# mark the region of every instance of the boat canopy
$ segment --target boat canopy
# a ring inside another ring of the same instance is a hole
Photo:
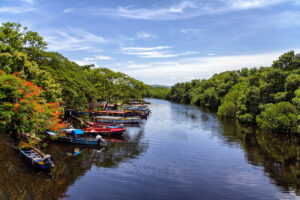
[[[72,135],[80,135],[85,133],[80,129],[73,129],[72,131]]]

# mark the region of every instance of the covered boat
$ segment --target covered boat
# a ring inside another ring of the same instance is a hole
[[[68,143],[84,145],[101,146],[106,146],[109,144],[99,135],[98,135],[95,137],[87,137],[87,135],[80,129],[65,129],[63,130],[65,134],[65,135],[60,136],[60,134],[48,131],[46,132],[49,136],[54,137],[55,137],[55,140]]]
[[[128,118],[137,117],[137,118],[139,117],[143,119],[145,119],[147,117],[148,113],[143,111],[137,110],[103,110],[105,111],[100,111],[94,112],[94,115],[97,116],[104,116],[119,117]]]
[[[141,118],[139,117],[129,117],[131,118],[127,117],[128,118],[120,117],[104,116],[95,116],[95,121],[99,123],[103,123],[116,124],[140,124],[141,122]]]

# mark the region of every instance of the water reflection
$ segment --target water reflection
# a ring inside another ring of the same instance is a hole
[[[128,133],[125,137],[108,139],[110,143],[109,147],[105,149],[101,149],[85,148],[81,146],[75,146],[56,143],[52,143],[46,148],[43,151],[52,155],[55,165],[54,170],[49,174],[36,171],[26,164],[20,157],[18,153],[11,148],[11,140],[4,135],[0,135],[0,200],[35,199],[39,200],[42,199],[57,199],[67,197],[66,192],[70,185],[74,184],[77,179],[82,176],[95,165],[95,166],[108,168],[117,167],[119,164],[135,158],[145,151],[147,148],[147,143],[140,140],[143,138],[143,129],[139,129],[132,133]]]
[[[296,195],[300,195],[300,141],[299,137],[289,135],[285,135],[270,133],[259,131],[252,127],[243,127],[233,120],[220,120],[223,127],[223,133],[221,136],[226,143],[231,144],[239,144],[241,148],[245,151],[246,157],[250,164],[258,166],[262,166],[266,174],[273,180],[276,185],[280,187],[282,191],[287,193],[291,191],[296,193]]]

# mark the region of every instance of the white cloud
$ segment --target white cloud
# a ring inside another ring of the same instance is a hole
[[[87,61],[74,60],[74,62],[78,64],[79,65],[84,65],[93,64]]]
[[[73,13],[74,11],[74,9],[72,8],[67,8],[63,10],[63,13],[68,14],[69,13]]]
[[[170,46],[158,46],[154,47],[123,47],[122,50],[127,50],[131,51],[129,50],[136,51],[148,51],[157,50],[168,49],[172,47]]]
[[[44,34],[43,34],[46,42],[48,42],[48,46],[50,50],[55,51],[61,50],[70,51],[87,50],[96,49],[95,45],[100,43],[100,44],[108,42],[108,40],[98,35],[89,32],[83,29],[77,29],[69,27],[67,29],[63,31],[57,30],[52,30],[48,31]]]
[[[112,60],[113,58],[109,56],[99,56],[101,55],[95,57],[97,58],[95,59],[100,60]]]
[[[177,4],[172,5],[168,7],[139,8],[132,7],[120,7],[113,9],[109,8],[101,9],[90,9],[89,12],[94,15],[104,15],[116,17],[121,17],[134,19],[145,20],[172,20],[181,19],[214,14],[235,11],[250,9],[254,9],[261,8],[285,2],[293,2],[291,3],[299,2],[299,0],[221,0],[212,2],[208,1],[209,3],[190,1],[183,1]]]
[[[116,9],[107,9],[95,10],[91,10],[94,15],[106,15],[123,17],[135,19],[142,19],[146,20],[157,19],[171,19],[178,18],[178,15],[182,15],[188,10],[190,10],[196,8],[197,6],[196,4],[190,1],[184,1],[180,3],[166,8],[156,8],[152,9],[138,8],[135,9],[123,7],[119,7]]]
[[[126,52],[126,54],[130,55],[134,55],[145,58],[166,58],[175,57],[178,55],[174,54],[169,54],[168,52],[160,51],[145,51],[143,52]]]
[[[280,3],[285,1],[287,0],[230,0],[229,3],[230,7],[234,9],[245,9],[258,8],[265,7],[271,5]]]
[[[30,12],[37,10],[38,9],[33,7],[19,6],[18,7],[16,6],[14,7],[0,7],[0,13],[5,13],[16,14],[20,14]]]
[[[182,56],[194,54],[198,53],[196,52],[190,51],[179,53],[173,53],[170,51],[164,49],[169,49],[172,47],[168,46],[158,46],[154,47],[123,47],[122,49],[124,53],[129,55],[133,55],[144,58],[168,58]]]
[[[219,56],[195,57],[187,59],[181,59],[171,62],[154,62],[145,64],[133,63],[121,63],[114,66],[118,71],[121,71],[129,75],[145,82],[149,84],[155,84],[172,85],[179,82],[189,81],[193,79],[205,79],[210,78],[213,74],[218,73],[225,71],[232,70],[237,70],[243,68],[248,68],[264,66],[270,66],[274,60],[276,60],[280,55],[286,51],[276,52],[258,54],[248,55],[226,56]]]
[[[99,67],[99,65],[98,65],[92,61],[86,60],[88,61],[84,60],[75,60],[73,61],[79,65],[91,65],[92,64],[96,66],[94,67]]]
[[[146,32],[141,31],[143,32],[139,32],[136,34],[136,38],[141,39],[146,39],[155,38],[156,36]]]
[[[99,55],[98,56],[90,57],[85,57],[83,60],[83,61],[88,62],[92,61],[95,62],[98,60],[113,60],[113,58],[109,56],[105,56]]]
[[[93,61],[96,59],[92,57],[86,57],[82,60],[86,62]]]
[[[35,0],[22,0],[23,2],[32,4],[33,2],[34,4]]]

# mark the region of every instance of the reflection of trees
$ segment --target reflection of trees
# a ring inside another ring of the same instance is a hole
[[[298,137],[289,135],[281,135],[272,133],[260,132],[252,128],[248,128],[242,127],[238,125],[233,125],[234,121],[230,120],[224,120],[220,122],[222,123],[224,132],[222,136],[227,143],[239,143],[241,147],[245,150],[247,159],[250,163],[254,165],[263,166],[265,171],[274,182],[277,186],[281,187],[284,191],[295,190],[296,194],[300,196],[300,148],[299,144],[300,140]]]
[[[131,137],[126,140],[126,142],[110,142],[109,146],[110,147],[103,152],[104,153],[100,153],[97,151],[93,150],[91,153],[92,162],[97,166],[102,167],[115,167],[119,165],[117,164],[124,162],[129,159],[134,159],[147,149],[148,145],[147,143],[141,142],[141,140],[143,136],[143,130],[140,130],[138,134],[134,137]]]
[[[140,142],[144,132],[140,131],[134,138],[127,138],[128,141],[123,141],[119,139],[117,143],[111,143],[108,149],[101,151],[96,149],[88,148],[83,149],[82,153],[77,156],[70,156],[66,154],[73,146],[61,144],[52,144],[44,151],[52,155],[54,161],[55,167],[50,175],[46,173],[33,170],[30,165],[21,160],[20,155],[13,149],[11,147],[7,139],[4,139],[4,135],[0,135],[0,199],[2,200],[10,199],[14,200],[23,199],[46,199],[57,199],[64,196],[69,186],[73,184],[74,182],[94,165],[102,167],[115,167],[122,162],[135,158],[147,149],[147,144]]]

